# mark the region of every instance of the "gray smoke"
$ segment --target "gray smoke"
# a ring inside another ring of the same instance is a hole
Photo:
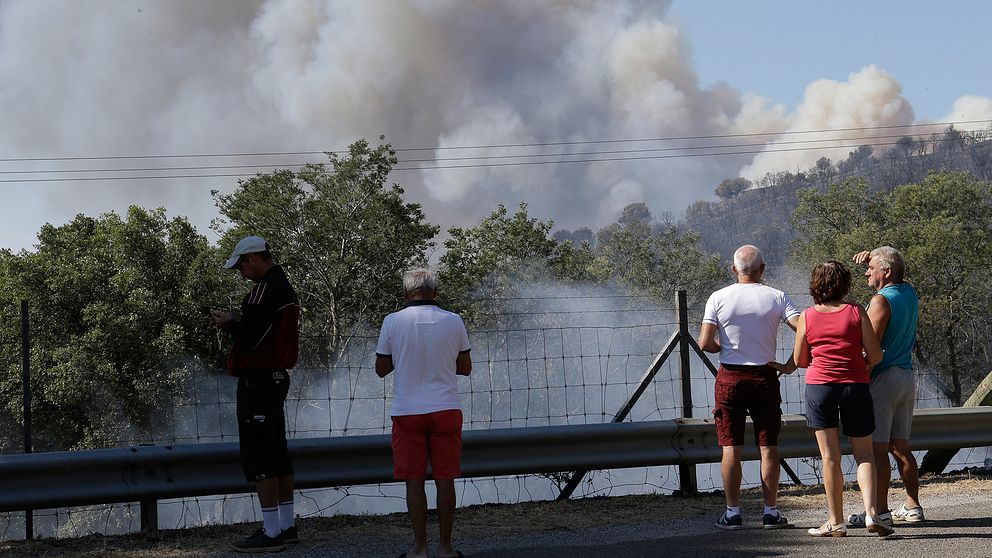
[[[563,2],[236,0],[107,3],[94,1],[9,0],[0,4],[0,98],[6,117],[0,133],[0,158],[337,150],[362,137],[373,140],[383,133],[394,146],[424,150],[399,152],[405,162],[392,178],[407,188],[411,199],[424,203],[430,219],[445,226],[474,224],[501,203],[529,202],[532,213],[567,228],[606,225],[628,202],[646,201],[655,213],[677,212],[694,200],[709,197],[722,178],[808,164],[809,153],[641,160],[637,161],[435,169],[424,168],[467,163],[432,158],[638,149],[672,146],[668,143],[629,143],[470,150],[445,148],[473,145],[568,142],[778,131],[821,125],[906,123],[914,117],[894,78],[871,66],[852,75],[848,83],[814,82],[795,113],[753,93],[743,93],[724,83],[702,86],[691,61],[691,49],[677,27],[665,20],[668,3],[644,0]],[[189,215],[202,230],[215,213],[209,189],[233,190],[234,176],[195,179],[73,182],[12,184],[13,215],[0,231],[5,246],[26,247],[43,220],[61,223],[78,212],[94,214],[135,204],[167,207],[173,214]],[[106,169],[129,167],[263,164],[259,169],[176,172],[180,174],[256,172],[324,157],[261,157],[4,163],[3,170],[101,169],[86,176],[108,176]],[[989,99],[977,97],[959,101],[954,112],[989,113]]]

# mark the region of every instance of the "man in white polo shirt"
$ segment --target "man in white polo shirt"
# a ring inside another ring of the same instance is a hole
[[[414,546],[401,557],[424,558],[428,557],[426,530],[427,503],[425,490],[426,468],[429,459],[436,487],[439,524],[438,558],[453,558],[461,555],[451,544],[455,505],[454,479],[461,474],[460,465],[462,420],[457,375],[469,375],[472,368],[469,339],[462,319],[458,315],[439,308],[436,301],[436,277],[427,269],[414,269],[404,273],[405,308],[384,318],[376,350],[376,373],[382,378],[394,371],[394,399],[391,411],[394,478],[406,481],[408,510],[414,533]]]
[[[795,331],[800,313],[789,296],[783,292],[760,283],[765,267],[761,253],[754,245],[744,245],[735,252],[732,270],[737,277],[737,283],[714,292],[707,301],[698,342],[703,351],[720,353],[720,367],[716,380],[714,413],[719,445],[723,447],[721,470],[727,509],[715,524],[723,530],[743,529],[743,522],[740,513],[741,458],[743,449],[746,417],[750,415],[754,425],[755,442],[760,447],[762,487],[765,505],[762,521],[764,529],[790,527],[789,521],[779,514],[776,505],[780,467],[777,446],[781,423],[781,397],[776,369],[768,365],[775,360],[777,334],[780,323],[785,323]]]

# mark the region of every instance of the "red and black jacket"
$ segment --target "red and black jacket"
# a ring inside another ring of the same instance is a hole
[[[233,343],[228,356],[228,369],[231,375],[239,376],[246,371],[264,369],[287,369],[295,367],[298,357],[300,306],[295,292],[281,266],[273,265],[243,299],[241,306],[241,319],[232,321],[228,329],[232,335]]]

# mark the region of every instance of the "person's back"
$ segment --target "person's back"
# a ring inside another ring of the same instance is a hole
[[[724,364],[762,366],[775,359],[778,327],[799,313],[792,302],[781,290],[758,283],[737,283],[714,292],[707,302],[703,322],[717,325],[720,338],[720,362]]]
[[[411,301],[406,308],[387,316],[383,323],[382,334],[388,338],[392,351],[392,360],[394,368],[394,400],[390,415],[397,416],[428,413],[441,410],[460,408],[459,396],[455,362],[458,355],[463,349],[464,324],[460,316],[440,308],[432,301]]]
[[[781,424],[781,393],[776,371],[771,365],[775,359],[778,326],[781,322],[793,327],[800,314],[789,297],[782,291],[760,284],[765,267],[760,251],[754,246],[744,245],[735,252],[732,270],[739,282],[714,292],[707,300],[699,336],[699,346],[703,351],[720,353],[720,367],[717,374],[714,397],[714,416],[718,443],[722,448],[721,473],[724,485],[727,510],[716,522],[717,528],[730,530],[743,528],[740,507],[741,462],[747,416],[752,418],[755,442],[760,450],[765,507],[762,516],[762,526],[766,529],[789,527],[789,521],[779,514],[776,506],[779,469],[777,445]]]
[[[427,536],[426,527],[427,505],[425,482],[429,462],[437,493],[437,514],[439,522],[438,556],[461,556],[451,545],[455,508],[454,479],[460,476],[461,438],[463,417],[460,408],[457,375],[468,376],[471,372],[470,342],[463,322],[459,315],[440,309],[435,301],[437,292],[436,276],[423,268],[407,271],[403,278],[405,308],[384,318],[376,348],[375,373],[382,378],[394,372],[394,400],[391,412],[394,478],[406,482],[408,511],[414,533],[414,545],[404,556],[427,556]]]
[[[811,362],[806,371],[806,382],[813,384],[842,383],[868,383],[868,376],[865,359],[863,355],[862,332],[862,321],[859,307],[851,304],[843,304],[824,312],[814,305],[803,312],[806,327],[805,334],[811,350]]]

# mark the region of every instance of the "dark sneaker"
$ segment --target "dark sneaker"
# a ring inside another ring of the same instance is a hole
[[[231,542],[230,545],[233,550],[237,552],[251,553],[274,552],[278,552],[285,549],[285,545],[281,535],[274,538],[267,536],[261,528],[250,537],[246,539]]]
[[[286,529],[281,532],[281,537],[284,543],[291,544],[295,544],[299,543],[298,531],[296,526],[293,526]]]
[[[769,514],[764,514],[762,519],[763,529],[773,529],[788,528],[792,526],[786,518],[780,514],[775,515]]]
[[[717,527],[723,530],[738,530],[743,529],[742,517],[739,513],[730,517],[726,511],[716,522]]]

